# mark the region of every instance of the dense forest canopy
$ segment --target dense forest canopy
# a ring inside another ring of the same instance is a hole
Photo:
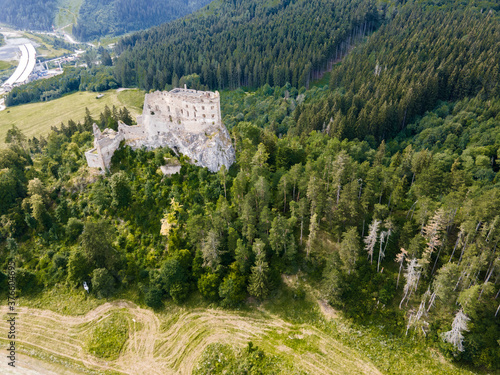
[[[197,73],[202,83],[211,88],[259,87],[265,83],[281,86],[287,82],[296,87],[307,86],[312,78],[318,77],[352,49],[340,66],[335,66],[330,78],[331,94],[312,107],[302,107],[297,114],[298,132],[327,129],[330,135],[362,139],[370,134],[380,140],[394,135],[418,116],[433,108],[438,100],[456,100],[479,93],[486,97],[498,95],[500,40],[498,3],[485,1],[462,2],[458,1],[439,2],[435,1],[375,4],[369,1],[345,2],[299,1],[281,2],[271,7],[267,2],[257,0],[249,2],[214,2],[205,10],[190,17],[124,38],[118,43],[117,50],[121,55],[116,64],[115,76],[120,85],[137,85],[145,89],[163,89],[167,84],[177,84],[180,76]],[[356,48],[351,48],[377,27],[381,27]]]
[[[207,4],[212,0],[108,0],[104,1],[96,0],[83,0],[77,17],[77,22],[73,27],[73,33],[76,38],[83,41],[99,38],[103,36],[120,35],[132,31],[142,30],[146,28],[176,19],[191,13]],[[58,0],[0,0],[0,22],[22,29],[47,31],[52,29],[57,14],[60,10]]]
[[[57,0],[0,0],[0,22],[12,25],[21,29],[40,30],[50,30],[53,24],[54,16],[57,5]]]
[[[288,0],[276,2],[262,0],[216,1],[203,10],[181,20],[176,21],[121,39],[117,45],[117,52],[121,54],[115,69],[116,78],[122,86],[135,85],[145,89],[162,89],[168,84],[177,84],[179,77],[197,72],[203,83],[212,88],[236,88],[242,86],[258,87],[266,83],[281,86],[288,82],[297,87],[307,86],[310,80],[322,72],[336,60],[343,56],[355,42],[378,27],[380,16],[372,0],[316,0],[310,1]]]
[[[363,44],[346,57],[340,66],[332,72],[330,80],[331,95],[314,107],[304,108],[303,122],[299,117],[298,125],[301,131],[321,130],[326,126],[330,135],[362,139],[368,135],[373,135],[379,140],[393,136],[416,117],[433,108],[439,100],[452,101],[479,94],[485,99],[500,95],[499,81],[500,77],[500,20],[498,3],[480,2],[470,2],[465,6],[460,2],[435,2],[412,2],[399,9],[391,21],[386,23]]]
[[[77,24],[73,28],[73,33],[76,38],[83,41],[109,35],[120,35],[129,32],[143,29],[179,18],[188,14],[208,4],[211,0],[112,0],[105,1],[93,0],[84,0],[79,12]]]

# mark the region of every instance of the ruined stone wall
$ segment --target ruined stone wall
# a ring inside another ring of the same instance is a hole
[[[147,135],[145,129],[145,127],[140,125],[132,126],[127,125],[120,121],[118,123],[118,132],[123,138],[127,143],[129,145],[133,148],[139,148],[144,145],[147,139]]]
[[[101,156],[106,169],[110,167],[111,159],[115,151],[119,148],[120,142],[125,138],[119,133],[114,132],[115,136],[112,138],[103,138],[99,141],[97,149]],[[110,130],[109,128],[105,130]]]
[[[149,134],[153,135],[159,132],[173,130],[172,126],[181,125],[182,129],[191,133],[199,133],[204,131],[209,125],[221,124],[220,99],[218,92],[213,93],[182,89],[175,89],[170,92],[156,92],[146,95],[143,111],[142,120]]]
[[[142,115],[137,118],[138,125],[131,127],[119,121],[118,133],[108,128],[101,133],[98,127],[94,123],[94,141],[95,149],[86,152],[87,162],[90,167],[100,167],[103,171],[109,168],[112,155],[123,140],[134,149],[145,147],[149,149],[167,146],[175,151],[188,156],[194,164],[207,168],[213,172],[218,171],[224,164],[228,169],[235,160],[235,154],[228,131],[222,123],[220,107],[220,96],[218,92],[207,92],[183,89],[175,89],[169,92],[157,92],[146,94]]]
[[[100,154],[98,154],[97,150],[98,149],[94,148],[84,153],[85,154],[88,166],[91,168],[99,168],[104,171],[105,166],[103,165],[103,161]]]

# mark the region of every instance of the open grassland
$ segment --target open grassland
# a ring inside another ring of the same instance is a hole
[[[46,136],[49,133],[52,126],[60,126],[61,122],[67,123],[67,121],[71,119],[77,122],[83,120],[85,115],[85,108],[88,108],[94,119],[98,119],[99,115],[107,104],[110,109],[114,105],[118,108],[125,106],[131,113],[133,117],[142,112],[142,102],[144,98],[144,92],[137,90],[127,90],[118,92],[117,90],[104,91],[104,96],[100,99],[96,99],[97,93],[89,92],[77,92],[49,102],[32,103],[13,107],[9,107],[5,110],[0,112],[0,148],[5,146],[5,137],[8,130],[15,124],[29,138],[42,135]]]
[[[296,358],[295,365],[307,373],[322,374],[336,373],[339,368],[345,374],[380,374],[373,364],[357,352],[345,346],[314,327],[306,325],[295,325],[261,312],[246,314],[214,309],[173,309],[165,314],[157,314],[125,301],[104,304],[82,316],[63,316],[50,311],[19,307],[18,343],[23,347],[22,354],[28,354],[31,349],[50,355],[63,359],[77,367],[82,365],[96,371],[113,371],[129,374],[190,374],[202,353],[210,344],[219,342],[238,347],[243,346],[249,341],[254,341],[267,350],[291,359]],[[117,359],[110,360],[113,356],[101,351],[98,357],[90,353],[88,339],[101,326],[100,322],[117,313],[126,313],[131,317],[123,320],[128,326],[128,337]],[[7,329],[6,318],[0,324],[1,329]],[[2,338],[1,342],[4,350],[8,341]],[[307,347],[295,342],[308,341]],[[2,307],[2,316],[8,309]]]
[[[18,347],[22,360],[20,364],[37,365],[38,374],[191,374],[206,352],[217,343],[236,350],[245,348],[250,340],[267,354],[276,358],[281,367],[280,373],[289,373],[290,368],[302,373],[313,374],[470,374],[470,372],[455,367],[434,351],[412,342],[405,344],[399,339],[389,339],[367,329],[352,326],[343,318],[329,312],[310,296],[303,300],[294,300],[289,288],[283,288],[272,301],[262,305],[253,304],[242,310],[225,310],[211,307],[198,300],[179,306],[168,303],[165,308],[158,312],[142,308],[129,301],[119,300],[104,303],[82,292],[74,292],[61,287],[60,292],[45,292],[30,299],[20,298],[17,313]],[[6,319],[7,307],[4,303],[0,308],[0,330],[8,332]],[[7,340],[0,336],[0,349],[7,349]],[[0,373],[6,365],[3,360],[0,365]],[[113,336],[117,340],[106,340],[106,336]],[[95,338],[99,335],[105,335],[102,340]]]
[[[17,62],[15,61],[0,61],[0,71],[12,68],[13,67],[17,66]]]

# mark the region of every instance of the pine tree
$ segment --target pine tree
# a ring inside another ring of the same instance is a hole
[[[251,269],[250,281],[249,283],[248,290],[251,295],[261,300],[266,298],[269,292],[269,285],[268,279],[269,267],[265,257],[264,244],[260,239],[256,239],[252,249],[255,254],[256,258],[255,265]]]
[[[343,270],[348,274],[354,271],[356,261],[358,257],[360,251],[359,242],[359,236],[356,227],[351,227],[343,234],[343,238],[339,250],[339,255],[343,266]]]
[[[405,278],[406,282],[403,292],[404,294],[399,306],[400,309],[405,300],[409,301],[411,295],[417,288],[421,273],[421,268],[417,261],[414,257],[409,263],[404,273]]]
[[[313,247],[314,242],[317,236],[318,228],[319,230],[319,225],[316,212],[314,213],[311,218],[310,222],[308,239],[306,245],[306,257],[309,258],[311,252]]]
[[[208,267],[214,272],[217,268],[220,263],[219,244],[220,242],[217,234],[215,230],[210,230],[207,236],[203,242],[201,250],[202,250],[203,258],[204,261],[203,264],[204,267]]]
[[[424,236],[427,241],[427,247],[424,251],[422,258],[420,262],[424,268],[430,263],[432,255],[438,246],[442,245],[441,234],[444,227],[445,222],[444,209],[438,209],[432,218],[429,222],[423,229]]]

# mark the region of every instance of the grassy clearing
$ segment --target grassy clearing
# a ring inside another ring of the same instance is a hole
[[[56,15],[55,20],[55,24],[56,28],[60,28],[65,26],[69,24],[73,24],[77,22],[77,17],[81,6],[84,0],[59,0],[58,5],[59,12]],[[71,33],[71,27],[70,30]]]
[[[116,311],[98,322],[91,331],[87,340],[86,349],[89,353],[99,358],[103,358],[109,360],[116,360],[118,357],[129,335],[129,321],[132,318],[125,308],[120,311]]]
[[[29,297],[29,298],[21,296],[18,301],[20,306],[50,310],[63,315],[83,315],[103,304],[105,301],[91,297],[81,288],[78,290],[73,289],[63,286],[59,286],[56,288],[50,289],[38,294]],[[4,300],[2,304],[6,303]]]
[[[118,99],[123,103],[127,103],[126,106],[136,109],[141,114],[144,102],[144,92],[140,90],[134,89],[132,90],[123,90],[118,93]]]
[[[9,107],[5,110],[0,112],[0,147],[5,147],[4,143],[7,132],[14,124],[29,138],[42,135],[46,136],[49,133],[52,126],[59,126],[62,122],[67,123],[71,118],[75,121],[82,121],[85,115],[85,108],[87,107],[94,118],[98,118],[98,116],[104,109],[107,104],[111,109],[114,104],[117,108],[126,106],[134,117],[142,112],[142,108],[136,105],[144,98],[144,92],[137,90],[128,90],[117,93],[115,89],[104,92],[104,97],[100,99],[96,99],[96,93],[90,92],[77,92],[49,102],[33,103],[13,107]]]
[[[55,58],[67,54],[74,53],[66,49],[59,48],[55,48],[55,47],[51,45],[50,38],[42,34],[31,33],[29,32],[24,32],[23,36],[39,44],[40,45],[36,48],[37,52],[37,56],[42,56],[48,58]]]
[[[38,349],[36,357],[50,362],[58,356],[98,371],[120,371],[124,369],[131,373],[154,373],[154,369],[162,368],[167,373],[191,373],[199,362],[201,373],[214,373],[239,367],[242,362],[247,369],[253,363],[274,373],[341,374],[472,374],[468,371],[455,367],[434,350],[418,342],[384,335],[381,330],[355,326],[342,317],[329,320],[325,319],[309,293],[299,298],[293,286],[276,293],[266,304],[255,304],[240,310],[228,310],[210,307],[203,303],[199,307],[191,306],[194,300],[181,307],[167,302],[163,310],[156,313],[148,309],[142,309],[126,301],[108,303],[75,291],[62,288],[34,297],[31,301],[20,298],[20,319],[23,323],[23,345]],[[259,347],[265,355],[265,360],[246,353],[249,341]],[[78,316],[56,314],[50,309],[66,313],[70,311]],[[0,329],[7,330],[7,321],[1,318]],[[62,305],[80,305],[71,309]],[[3,300],[2,315],[7,311]],[[6,341],[0,338],[1,347]]]
[[[72,24],[70,25],[69,25],[65,27],[61,30],[64,30],[62,31],[68,34],[72,34],[72,30],[73,26]]]
[[[265,310],[280,318],[295,324],[292,334],[275,331],[268,332],[268,338],[261,344],[272,354],[272,346],[267,349],[267,342],[274,343],[274,347],[280,341],[302,354],[324,350],[321,343],[325,340],[317,333],[309,335],[304,341],[304,335],[297,331],[297,327],[302,327],[306,324],[314,327],[331,339],[336,340],[373,363],[383,374],[415,374],[471,374],[483,372],[472,372],[465,368],[458,367],[442,356],[438,351],[419,340],[404,337],[404,333],[394,335],[385,333],[382,327],[365,327],[353,324],[345,318],[325,319],[318,305],[314,303],[311,293],[307,293],[304,299],[299,299],[295,297],[294,289],[285,287],[265,304]]]
[[[50,374],[81,375],[121,375],[123,374],[115,371],[96,371],[84,366],[81,362],[70,360],[65,357],[47,353],[38,349],[39,348],[23,345],[18,345],[18,351],[19,361],[23,364],[15,364],[21,374],[23,367],[32,368],[36,368],[38,374],[45,374],[47,371]],[[12,373],[17,375],[17,372]]]
[[[331,72],[325,72],[323,76],[319,79],[312,82],[310,86],[312,87],[314,86],[318,87],[322,87],[329,84],[330,76]]]
[[[0,61],[0,71],[9,69],[13,67],[17,66],[17,62],[15,61]]]
[[[104,36],[97,39],[93,40],[94,43],[99,43],[104,47],[106,47],[111,44],[117,43],[120,38],[121,40],[121,38],[132,34],[132,32],[117,36]]]

